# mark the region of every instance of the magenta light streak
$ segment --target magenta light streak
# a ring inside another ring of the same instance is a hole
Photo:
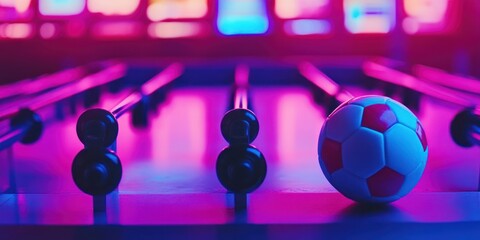
[[[115,106],[111,112],[117,118],[118,118],[125,113],[130,110],[139,102],[146,96],[150,95],[154,92],[168,84],[181,75],[183,71],[183,65],[176,63],[169,66],[164,70],[145,83],[141,86],[140,90],[133,93],[128,96]]]
[[[92,88],[106,84],[122,77],[125,73],[127,68],[125,64],[119,63],[105,69],[99,72],[85,77],[80,80],[74,84],[65,86],[65,87],[53,91],[47,94],[50,97],[46,97],[37,102],[30,106],[33,109],[37,109],[45,106],[52,102],[56,102],[62,100],[71,96],[75,94],[80,93]]]
[[[148,27],[148,33],[150,37],[155,38],[177,38],[196,37],[204,35],[208,32],[208,27],[205,23],[197,22],[153,22]]]
[[[33,36],[34,32],[34,28],[33,24],[29,23],[3,23],[5,24],[0,24],[0,39],[25,39],[30,38]]]
[[[102,39],[105,38],[124,38],[140,36],[144,34],[144,26],[138,22],[132,21],[110,21],[106,22],[100,22],[93,25],[92,29],[92,33],[94,37]]]
[[[394,69],[387,67],[378,61],[370,60],[363,63],[363,70],[367,76],[373,77],[379,80],[390,83],[410,89],[421,93],[447,102],[452,103],[465,107],[472,107],[476,105],[471,99],[460,92],[436,85],[433,85],[423,81],[422,80],[410,75]]]
[[[113,1],[97,0],[87,0],[87,6],[88,10],[92,13],[98,13],[106,16],[119,15],[124,16],[133,14],[139,8],[140,4],[140,0],[117,0]]]
[[[438,0],[434,1],[430,0],[403,0],[403,7],[406,15],[402,23],[404,31],[408,34],[430,34],[447,33],[457,29],[458,22],[461,8],[462,1],[450,0]]]
[[[166,85],[171,82],[182,74],[184,67],[180,64],[176,63],[169,66],[164,70],[146,83],[142,86],[141,90],[144,94],[149,95],[151,94],[162,86]]]
[[[331,2],[330,0],[275,0],[275,12],[278,17],[282,19],[293,19],[312,18],[316,18],[322,16],[327,11],[329,6]]]
[[[458,76],[439,69],[434,68],[422,65],[415,65],[413,68],[413,73],[422,79],[438,84],[451,88],[473,93],[480,94],[480,83],[478,79],[467,77]]]
[[[328,95],[333,96],[340,102],[344,102],[351,99],[353,95],[347,91],[342,89],[339,85],[309,62],[303,62],[298,67],[300,72],[303,76],[314,84],[321,89],[325,91]]]
[[[37,93],[51,88],[57,87],[70,82],[74,80],[78,79],[85,75],[86,71],[85,67],[79,67],[70,69],[47,75],[41,76],[35,79],[27,79],[10,85],[0,86],[0,98],[11,97],[17,95],[25,95]]]
[[[16,104],[12,104],[4,110],[2,110],[2,115],[0,116],[0,120],[10,117],[17,112],[19,108],[26,107],[34,111],[56,102],[60,101],[92,88],[100,86],[116,80],[125,75],[127,67],[126,64],[121,63],[117,63],[103,70],[85,77],[72,84],[70,84],[57,88],[39,96],[29,99],[20,105]]]
[[[169,66],[164,70],[142,85],[140,91],[136,91],[129,95],[119,103],[113,107],[111,112],[115,118],[118,118],[125,113],[131,110],[137,103],[141,101],[144,97],[149,95],[168,84],[174,80],[182,74],[183,70],[183,66],[177,63]]]

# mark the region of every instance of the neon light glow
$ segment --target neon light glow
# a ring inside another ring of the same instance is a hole
[[[114,15],[130,15],[134,13],[138,8],[141,0],[88,0],[87,5],[88,10],[93,13],[99,13],[103,15],[109,16]]]
[[[94,25],[92,29],[94,36],[98,38],[122,38],[135,37],[141,35],[143,30],[143,25],[137,22],[123,21],[116,21],[114,22],[101,22]]]
[[[25,18],[30,16],[31,14],[30,6],[31,4],[31,0],[0,0],[0,20],[17,20]]]
[[[395,26],[395,0],[344,0],[345,26],[348,31],[353,34],[366,33],[389,33]]]
[[[275,12],[279,18],[286,19],[305,18],[309,18],[318,17],[324,12],[330,1],[331,0],[275,0]]]
[[[263,34],[267,32],[269,27],[269,21],[267,14],[266,5],[264,1],[258,0],[218,0],[218,12],[217,27],[221,34],[228,35],[257,34]]]
[[[152,21],[161,21],[167,19],[185,19],[202,18],[207,14],[208,10],[207,0],[149,0],[150,3],[147,9],[147,17]]]
[[[160,22],[156,23],[151,23],[148,28],[148,33],[150,37],[155,38],[180,38],[198,36],[203,34],[206,28],[205,24],[196,22]]]
[[[454,2],[450,0],[404,0],[404,7],[407,17],[402,21],[403,28],[407,33],[412,34],[423,32],[440,32],[446,30],[447,21],[447,15],[449,11],[453,6]],[[448,19],[449,20],[453,21],[452,19]]]
[[[405,10],[408,16],[416,18],[419,22],[430,23],[435,23],[443,21],[445,17],[447,10],[449,0],[434,0],[436,1],[428,0],[404,0],[404,4]]]
[[[16,12],[21,13],[25,13],[28,9],[30,5],[31,0],[0,0],[0,7],[7,8],[13,8]]]
[[[0,38],[15,39],[21,39],[30,38],[33,34],[33,28],[31,24],[25,23],[12,23],[10,24],[1,24],[0,27]]]
[[[331,30],[331,26],[330,22],[325,20],[307,19],[300,19],[296,20],[290,20],[285,22],[284,26],[284,30],[287,34],[292,35],[309,35],[328,34]]]
[[[77,15],[83,12],[85,8],[85,0],[39,0],[39,10],[42,15],[47,16],[68,16]]]
[[[46,23],[42,24],[39,30],[39,33],[41,37],[45,39],[49,39],[55,37],[57,34],[57,28],[54,24],[50,23]]]

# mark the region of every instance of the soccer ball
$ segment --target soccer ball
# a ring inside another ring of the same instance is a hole
[[[343,195],[358,202],[375,203],[385,203],[395,201],[409,193],[417,183],[421,177],[426,164],[428,153],[428,146],[426,136],[420,121],[410,110],[400,103],[387,97],[379,96],[364,96],[352,99],[342,104],[329,115],[321,129],[318,146],[319,161],[323,172],[330,183]]]

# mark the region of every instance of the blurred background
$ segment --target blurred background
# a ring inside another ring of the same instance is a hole
[[[480,221],[479,189],[480,109],[466,108],[480,104],[479,94],[467,91],[479,89],[480,69],[480,0],[0,0],[0,105],[3,113],[24,105],[34,110],[40,99],[53,96],[72,85],[76,88],[60,100],[50,102],[39,114],[47,125],[42,138],[32,145],[14,144],[0,154],[0,193],[7,189],[11,194],[0,194],[0,230],[11,228],[10,224],[89,224],[93,222],[90,197],[79,190],[72,180],[71,168],[74,157],[84,147],[76,137],[75,127],[80,111],[93,106],[110,109],[173,61],[185,66],[173,89],[164,88],[144,103],[150,111],[146,128],[136,128],[126,116],[119,120],[118,150],[125,170],[120,187],[120,197],[109,202],[111,223],[141,224],[306,223],[314,223],[364,219],[350,200],[340,196],[324,177],[318,165],[318,134],[328,113],[340,94],[326,95],[331,89],[343,90],[335,84],[324,84],[324,91],[311,79],[330,77],[355,95],[380,94],[397,99],[415,111],[425,128],[429,143],[429,161],[423,177],[412,194],[387,209],[390,222],[453,222]],[[222,117],[231,104],[233,82],[242,68],[252,86],[251,102],[262,126],[255,144],[264,154],[268,163],[268,173],[264,184],[251,197],[249,218],[239,219],[234,213],[214,170],[218,154],[226,145],[219,128]],[[383,57],[400,66],[421,66],[428,74],[428,66],[443,69],[446,73],[430,69],[431,78],[444,80],[440,85],[448,86],[446,93],[429,94],[418,90],[429,89],[423,79],[404,67],[406,73],[389,71],[379,76],[368,75],[365,66],[377,57]],[[461,127],[470,125],[464,141],[473,141],[474,148],[463,148],[451,138],[452,119],[464,112],[473,116],[460,123]],[[373,219],[384,223],[385,215],[372,212]],[[15,128],[3,120],[5,133]],[[391,79],[398,80],[397,84],[388,84]],[[156,211],[137,211],[148,208]]]
[[[412,63],[424,64],[463,74],[480,76],[480,1],[476,0],[0,0],[0,83],[5,83],[101,59],[118,58],[147,58],[160,57],[170,59],[217,59],[250,57],[272,59],[287,57],[314,58],[332,58],[348,56],[384,56]]]

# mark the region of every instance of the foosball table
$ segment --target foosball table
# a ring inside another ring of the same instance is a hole
[[[477,25],[480,14],[480,3],[474,0],[377,0],[306,0],[302,1],[224,0],[123,0],[119,1],[87,0],[0,0],[0,239],[33,238],[52,239],[235,238],[305,239],[310,238],[477,238],[480,234],[480,162],[478,158],[480,141],[480,29]]]

